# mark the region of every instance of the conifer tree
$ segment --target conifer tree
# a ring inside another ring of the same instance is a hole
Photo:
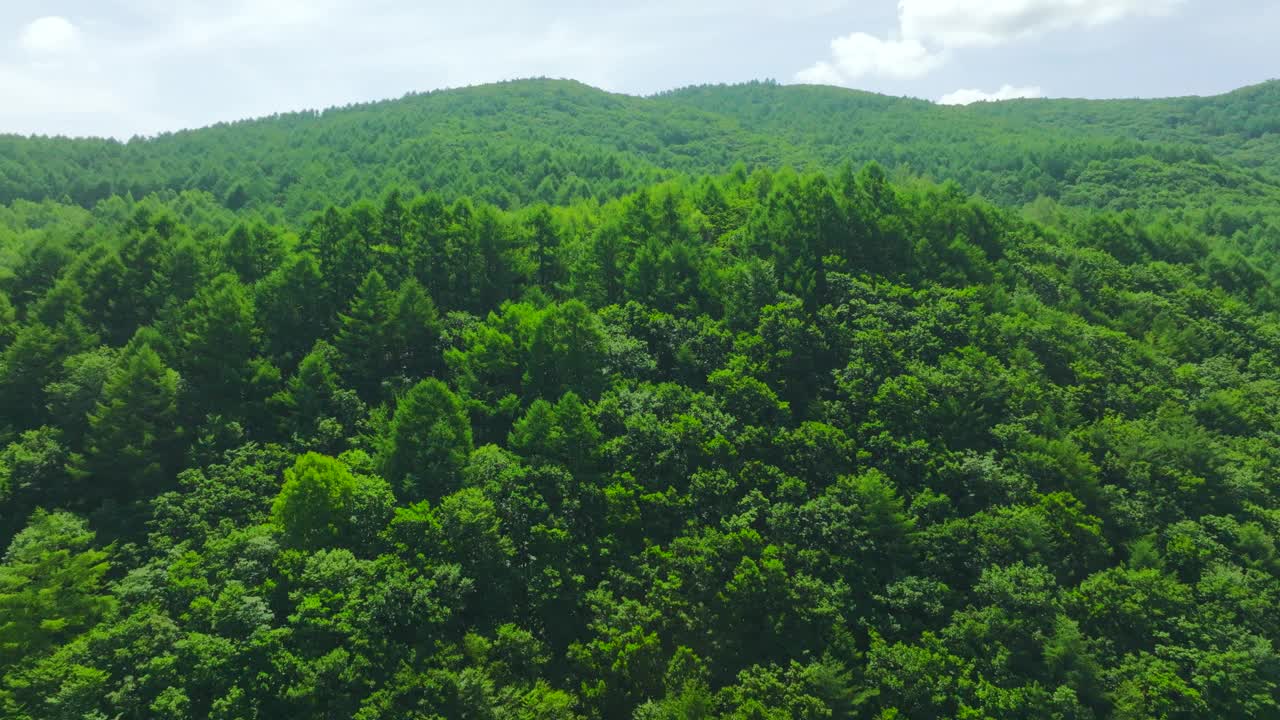
[[[392,356],[395,370],[409,380],[417,380],[438,372],[443,363],[441,349],[439,345],[442,328],[438,312],[434,302],[416,279],[410,278],[403,282],[392,303],[390,319],[390,332],[393,341]]]
[[[470,422],[459,398],[439,380],[427,379],[416,385],[400,400],[390,426],[384,462],[384,475],[403,496],[410,499],[438,498],[456,488],[473,446]]]
[[[342,357],[342,372],[347,383],[366,400],[377,398],[389,364],[392,297],[383,277],[377,270],[369,272],[359,287],[351,303],[349,312],[339,317],[339,329],[333,343]]]
[[[260,332],[256,325],[252,296],[233,274],[222,274],[198,292],[183,310],[180,328],[181,364],[185,378],[206,407],[219,411],[233,407],[244,398],[254,374],[253,355],[257,347]]]
[[[182,430],[179,424],[178,399],[179,374],[167,367],[148,344],[130,347],[104,386],[101,398],[89,416],[84,453],[72,458],[72,474],[91,482],[94,495],[119,495],[122,488],[130,496],[156,490],[168,482],[180,459]]]
[[[69,513],[38,510],[31,518],[28,526],[14,537],[0,564],[0,674],[14,664],[39,654],[89,628],[112,608],[115,600],[105,592],[104,577],[109,569],[108,553],[94,547],[95,536],[83,520]]]
[[[300,253],[289,258],[255,286],[255,305],[265,339],[266,350],[275,361],[286,367],[292,366],[307,352],[316,338],[325,336],[333,321],[334,309],[326,300],[324,281],[315,258],[311,253]]]
[[[354,392],[342,387],[335,366],[339,358],[334,346],[319,340],[314,349],[302,361],[284,389],[271,398],[269,405],[280,417],[281,430],[286,437],[312,442],[309,447],[332,446],[350,434],[365,408]]]
[[[572,300],[565,303],[549,307],[535,328],[530,344],[527,376],[529,391],[540,397],[558,397],[567,391],[574,391],[593,399],[605,385],[605,335],[599,318],[581,301]]]

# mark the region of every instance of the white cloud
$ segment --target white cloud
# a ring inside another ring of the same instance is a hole
[[[1167,15],[1187,0],[898,0],[898,30],[889,39],[882,39],[859,31],[832,41],[832,57],[796,74],[796,82],[808,83],[845,84],[865,76],[896,78],[920,77],[946,64],[953,50],[971,47],[992,47],[1062,29],[1097,26],[1135,17]]]
[[[904,0],[793,0],[622,0],[618,2],[486,0],[447,6],[435,0],[0,0],[0,132],[54,132],[126,136],[289,110],[400,96],[403,92],[529,76],[571,77],[618,91],[649,93],[685,84],[768,77],[794,62],[798,82],[862,85],[934,98],[959,86],[995,89],[1002,81],[1041,82],[1068,93],[1134,93],[1216,87],[1224,73],[1210,55],[1219,45],[1234,53],[1240,42],[1223,39],[1192,54],[1185,23],[1176,37],[1137,39],[1116,54],[1171,53],[1171,58],[1206,57],[1194,76],[1150,84],[1162,63],[1145,63],[1120,77],[1100,75],[1101,56],[1075,71],[1081,81],[1067,83],[1059,66],[1072,37],[1046,38],[1042,57],[1031,51],[1024,56],[1041,66],[987,79],[945,79],[937,68],[956,59],[979,38],[1019,38],[1072,24],[1083,26],[1175,7],[1171,0],[1150,0],[1140,8],[1133,0],[1061,0],[1053,5],[1041,0]],[[1258,33],[1275,29],[1275,14],[1238,12],[1227,27],[1238,36],[1241,24]],[[1232,60],[1245,76],[1256,75],[1267,59],[1262,39]],[[806,58],[814,28],[837,40]],[[1200,15],[1218,17],[1210,2],[1200,2]],[[59,20],[32,21],[42,14],[63,16]]]
[[[0,132],[129,135],[196,126],[304,108],[319,108],[399,96],[406,92],[531,76],[572,77],[605,88],[627,89],[616,80],[621,74],[671,55],[673,45],[664,35],[670,23],[637,2],[631,24],[616,23],[617,13],[588,5],[583,12],[547,13],[514,0],[487,0],[441,15],[438,4],[398,0],[201,0],[90,0],[98,9],[71,17],[87,32],[63,33],[75,42],[54,43],[48,22],[32,23],[33,32],[20,33],[29,16],[14,22],[15,12],[0,0],[0,27],[17,28],[11,41],[18,53],[8,57],[0,40]],[[813,12],[833,0],[801,0]],[[78,48],[75,53],[51,54],[53,47]],[[663,6],[674,6],[676,0],[649,0]],[[716,0],[729,13],[730,0]],[[746,0],[763,8],[766,0]]]
[[[884,40],[865,33],[857,32],[833,40],[831,44],[831,60],[820,62],[796,74],[795,79],[799,83],[837,85],[868,76],[899,78],[915,78],[926,74],[946,63],[945,53],[932,52],[917,40]]]
[[[1097,26],[1133,17],[1166,15],[1184,0],[899,0],[899,20],[902,36],[951,48],[1000,45],[1014,40],[1074,27]]]
[[[795,76],[795,81],[800,84],[819,85],[838,85],[844,83],[844,78],[838,70],[826,61],[819,61],[809,68],[798,72]]]
[[[75,50],[80,46],[81,34],[79,28],[64,17],[56,16],[46,16],[33,21],[25,26],[19,38],[19,45],[29,53],[41,53],[56,54]]]
[[[938,104],[947,105],[966,105],[978,102],[992,102],[1016,99],[1037,98],[1044,97],[1041,88],[1037,86],[1017,87],[1007,84],[993,92],[987,92],[977,89],[960,89],[943,96],[938,100]]]
[[[853,33],[833,40],[831,47],[836,66],[846,78],[856,78],[868,75],[874,75],[901,78],[917,77],[926,74],[944,63],[945,59],[941,54],[931,52],[922,44],[914,39],[894,40],[882,40],[866,33]]]

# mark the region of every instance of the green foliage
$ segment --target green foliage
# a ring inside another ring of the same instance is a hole
[[[109,568],[108,553],[94,547],[94,534],[82,519],[68,513],[36,511],[25,529],[14,536],[0,564],[0,639],[0,669],[6,670],[16,664],[39,657],[91,627],[110,612],[116,602],[106,591],[104,577]]]
[[[268,405],[280,416],[282,433],[298,444],[321,450],[340,448],[364,415],[365,407],[355,392],[343,388],[335,366],[341,364],[341,357],[334,347],[321,340],[301,362],[282,390],[271,397]]]
[[[370,272],[358,288],[349,313],[339,316],[340,326],[335,339],[335,346],[340,353],[342,371],[347,382],[365,398],[371,399],[376,397],[381,379],[388,374],[391,348],[391,294],[381,274],[375,270]]]
[[[470,422],[458,397],[438,379],[427,379],[417,384],[400,399],[388,428],[383,469],[386,476],[407,499],[438,498],[458,486],[463,468],[472,449],[472,438]]]
[[[281,530],[284,540],[289,546],[304,549],[319,549],[332,546],[350,537],[357,485],[356,478],[344,464],[333,458],[313,453],[309,453],[298,458],[293,467],[285,471],[283,484],[271,507],[272,522]]]
[[[531,393],[538,396],[553,397],[572,391],[591,397],[597,396],[606,384],[604,354],[605,335],[599,320],[584,303],[575,300],[548,308],[538,321],[529,341],[528,369],[526,373],[526,383]]]
[[[181,312],[181,323],[179,327],[181,368],[193,391],[201,397],[201,405],[209,408],[242,410],[255,372],[250,360],[257,347],[259,332],[256,325],[252,297],[248,291],[232,274],[221,274],[203,287]]]
[[[149,345],[142,344],[129,349],[103,385],[97,405],[87,414],[88,423],[83,454],[73,457],[72,473],[90,483],[86,488],[93,497],[106,497],[118,492],[117,488],[126,488],[135,496],[144,496],[161,488],[168,483],[179,463],[182,435],[178,405],[179,374],[167,367]]]
[[[1280,246],[1276,83],[1213,98],[1115,102],[1033,101],[951,108],[830,88],[754,83],[627,98],[560,81],[529,81],[409,97],[398,102],[284,116],[127,143],[0,137],[0,539],[0,715],[9,718],[868,718],[1276,718],[1280,713],[1280,487],[1280,319],[1274,287]]]

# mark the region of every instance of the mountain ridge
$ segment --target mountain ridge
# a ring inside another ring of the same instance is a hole
[[[437,190],[449,197],[470,196],[510,208],[541,202],[563,204],[586,198],[604,201],[675,176],[725,173],[735,166],[829,170],[875,161],[902,174],[949,180],[1007,206],[1020,206],[1045,196],[1072,205],[1111,209],[1206,209],[1225,196],[1248,204],[1280,198],[1280,84],[1274,81],[1207,98],[985,103],[959,107],[827,86],[797,86],[766,82],[689,87],[645,97],[610,93],[573,80],[531,79],[406,95],[400,99],[268,116],[128,141],[0,136],[0,202],[62,200],[87,207],[114,194],[142,196],[157,192],[206,191],[233,210],[250,206],[278,219],[303,220],[332,203],[348,203],[398,186],[413,191]],[[1197,193],[1162,193],[1160,184],[1137,186],[1106,179],[1106,191],[1083,198],[1077,190],[1106,177],[1142,172],[1172,177],[1192,169],[1212,182]]]
[[[181,135],[216,128],[238,126],[296,116],[322,117],[331,113],[370,108],[435,94],[454,93],[513,85],[551,83],[572,85],[620,98],[647,100],[666,98],[701,89],[724,89],[758,85],[770,85],[782,88],[816,89],[869,97],[908,101],[941,108],[968,108],[978,106],[1047,104],[1064,102],[1097,104],[1128,103],[1154,103],[1174,101],[1206,101],[1280,88],[1280,79],[1270,79],[1238,87],[1221,93],[1162,96],[1133,96],[1098,98],[1070,96],[1052,96],[977,102],[963,105],[945,105],[928,99],[905,95],[901,96],[842,86],[797,83],[785,84],[772,80],[692,84],[646,94],[634,94],[607,90],[572,78],[526,77],[460,86],[451,86],[419,91],[409,91],[400,96],[317,107],[302,108],[209,123],[149,134],[137,134],[125,139],[101,135],[76,135],[0,132],[0,139],[41,139],[75,141],[100,141],[120,144],[143,143],[175,135]]]

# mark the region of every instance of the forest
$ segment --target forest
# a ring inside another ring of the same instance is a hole
[[[688,88],[645,98],[611,95],[571,81],[532,80],[406,96],[403,100],[266,118],[129,141],[0,135],[0,717],[18,720],[348,719],[919,720],[1280,718],[1280,81],[1216,97],[1139,101],[1028,100],[955,107],[831,88],[756,83]]]

